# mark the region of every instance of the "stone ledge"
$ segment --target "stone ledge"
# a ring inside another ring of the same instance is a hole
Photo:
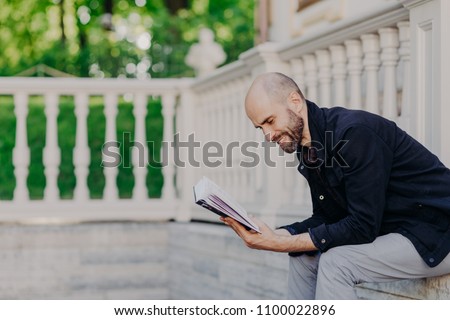
[[[358,297],[361,299],[414,299],[441,300],[450,299],[450,275],[424,279],[406,280],[396,281],[385,283],[369,283],[358,286],[357,291]]]

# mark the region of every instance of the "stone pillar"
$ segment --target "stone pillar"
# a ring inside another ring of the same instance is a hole
[[[450,91],[448,87],[450,80],[450,20],[448,16],[450,9],[450,1],[446,0],[397,0],[410,10],[411,52],[411,71],[410,96],[412,116],[412,132],[417,139],[439,156],[446,165],[450,167],[450,147],[448,143],[448,137],[450,133],[450,127],[447,122],[450,117]]]

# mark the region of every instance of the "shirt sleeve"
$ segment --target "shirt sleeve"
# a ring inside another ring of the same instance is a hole
[[[344,245],[368,243],[373,241],[379,234],[385,204],[386,192],[389,179],[393,156],[391,149],[372,129],[364,126],[355,126],[345,131],[343,139],[348,141],[339,153],[346,164],[343,168],[343,178],[346,194],[348,216],[334,223],[329,224],[323,223],[308,230],[314,245],[321,251],[325,251],[333,247]],[[335,161],[333,165],[339,165]]]
[[[304,220],[300,222],[297,222],[292,224],[279,227],[278,229],[285,229],[292,235],[296,235],[308,232],[310,228],[316,227],[322,224],[326,221],[326,217],[323,214],[317,203],[316,199],[311,194],[312,198],[313,209],[313,213],[311,217]],[[298,256],[304,253],[308,255],[314,255],[317,253],[317,249],[312,251],[304,252],[289,252],[289,256]]]
[[[313,208],[313,212],[312,216],[300,222],[296,222],[292,224],[279,227],[279,229],[285,229],[292,235],[297,235],[302,233],[306,233],[311,228],[319,226],[327,221],[325,216],[319,206],[315,197],[311,193],[312,204]]]

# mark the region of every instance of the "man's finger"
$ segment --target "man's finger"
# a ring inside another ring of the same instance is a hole
[[[244,238],[247,232],[248,232],[241,223],[231,218],[225,218],[225,220],[230,227],[237,233],[239,237]]]

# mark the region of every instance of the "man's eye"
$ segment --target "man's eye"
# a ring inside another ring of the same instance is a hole
[[[267,121],[268,124],[272,124],[273,123],[273,119],[271,119]]]

